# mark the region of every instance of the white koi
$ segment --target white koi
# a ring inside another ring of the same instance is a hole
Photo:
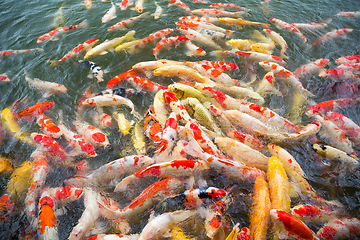
[[[116,18],[116,8],[114,4],[112,3],[114,2],[111,2],[112,6],[111,7],[105,14],[102,18],[102,23],[105,23],[115,18]]]

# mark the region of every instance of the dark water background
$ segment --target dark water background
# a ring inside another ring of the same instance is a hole
[[[87,76],[89,71],[75,60],[66,61],[58,67],[51,67],[47,61],[59,59],[77,45],[91,38],[99,38],[99,43],[125,34],[128,30],[107,32],[108,27],[122,20],[139,15],[136,11],[131,10],[121,11],[117,6],[117,18],[103,24],[101,18],[111,6],[110,2],[93,1],[93,5],[88,11],[81,1],[62,1],[52,0],[26,1],[0,0],[0,50],[16,50],[40,47],[45,51],[41,53],[32,53],[0,58],[0,73],[7,73],[12,82],[0,84],[0,110],[10,106],[15,100],[27,97],[27,107],[41,101],[45,101],[37,91],[29,87],[24,78],[24,69],[33,78],[60,83],[66,86],[69,91],[65,94],[58,94],[45,100],[55,102],[55,107],[48,111],[47,116],[57,120],[59,110],[63,110],[65,120],[70,126],[75,117],[75,106],[82,93],[93,83],[95,89],[104,90],[108,80],[117,75],[128,70],[135,64],[142,61],[155,60],[151,48],[146,48],[139,53],[134,54],[113,52],[102,56],[98,56],[90,59],[106,70],[105,82],[97,84]],[[345,40],[339,39],[311,49],[301,47],[298,39],[271,25],[270,29],[275,30],[281,34],[288,43],[288,69],[293,70],[304,64],[322,57],[331,59],[330,68],[335,67],[334,60],[342,56],[360,54],[360,18],[354,19],[333,16],[341,11],[360,11],[360,0],[285,1],[281,0],[271,0],[267,13],[259,1],[249,1],[241,0],[236,2],[222,1],[236,4],[251,9],[248,16],[243,18],[247,20],[270,23],[269,18],[278,18],[289,23],[315,23],[334,18],[327,28],[319,32],[305,33],[309,43],[314,42],[317,37],[329,31],[340,28],[352,28],[353,32]],[[342,203],[348,213],[355,217],[360,217],[360,180],[358,172],[334,178],[327,177],[306,144],[287,146],[303,168],[314,188],[328,200],[336,200]],[[166,28],[176,28],[175,23],[179,17],[186,15],[184,11],[178,9],[174,6],[168,6],[167,0],[157,1],[167,15],[155,20],[151,17],[137,22],[131,29],[136,31],[135,38],[141,39],[156,31]],[[91,166],[95,168],[109,161],[134,153],[129,137],[123,137],[115,125],[107,131],[112,146],[106,150],[97,149],[98,157],[91,160]],[[39,44],[36,43],[37,38],[53,29],[52,23],[55,14],[64,2],[63,14],[66,21],[65,26],[74,25],[86,19],[90,27],[69,32],[58,40]],[[237,190],[242,193],[234,198],[234,202],[242,203],[232,205],[227,211],[233,223],[240,222],[242,227],[248,225],[247,212],[250,202],[251,186],[244,185]],[[12,158],[16,167],[29,158],[33,148],[7,138],[0,146],[0,154]],[[80,202],[69,205],[70,212],[64,217],[60,217],[59,233],[60,239],[66,239],[82,212],[83,207]],[[335,93],[328,93],[321,88],[332,82],[315,76],[303,81],[304,86],[315,94],[314,101],[319,102],[340,97]],[[11,218],[11,222],[2,224],[0,230],[0,239],[16,238],[27,225],[25,215],[20,213]],[[74,173],[71,169],[55,168],[54,172],[48,176],[47,184],[54,187],[61,186],[62,182]],[[185,50],[182,46],[160,53],[160,58],[196,61],[185,55]],[[289,102],[281,99],[267,99],[265,105],[280,109],[282,115],[288,114]],[[137,112],[144,114],[152,100],[151,95],[146,95],[142,98],[131,98],[135,103]],[[359,103],[349,108],[340,111],[360,125]],[[209,186],[226,187],[232,183],[213,173],[213,177],[209,179]],[[234,34],[234,38],[248,38],[253,29],[262,29],[255,27],[239,30]],[[22,129],[28,133],[40,131],[35,123],[21,122]],[[191,9],[206,8],[209,4],[184,1]],[[157,9],[153,1],[144,2],[144,11],[152,13]],[[246,70],[241,69],[232,74],[234,78],[246,80]],[[140,230],[148,220],[146,215],[134,229]],[[169,79],[152,79],[163,84],[170,84]],[[2,190],[5,191],[7,178],[1,178]],[[210,55],[198,59],[215,60]],[[90,117],[93,110],[89,109],[84,117]],[[230,60],[242,66],[241,60]],[[355,148],[356,153],[360,154],[360,148]],[[122,109],[127,113],[127,109]]]

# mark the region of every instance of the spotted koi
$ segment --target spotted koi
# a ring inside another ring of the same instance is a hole
[[[344,56],[339,58],[335,60],[335,63],[340,65],[341,64],[347,64],[356,63],[360,63],[360,55],[353,55],[351,56]]]
[[[238,18],[245,14],[247,12],[241,11],[235,12],[231,12],[223,10],[216,9],[212,8],[208,9],[196,9],[191,11],[191,15],[192,14],[203,16],[223,17],[234,17]]]
[[[149,13],[147,12],[138,16],[124,20],[113,25],[108,28],[108,31],[119,30],[123,30],[127,28],[132,27],[134,23],[135,22],[145,18],[148,17]]]
[[[109,140],[108,139],[106,135],[98,129],[78,119],[74,123],[75,126],[78,132],[90,143],[94,146],[97,147],[102,147],[106,148],[110,146]]]
[[[276,18],[270,18],[269,20],[278,28],[286,31],[293,34],[298,37],[301,38],[303,43],[306,43],[307,41],[306,37],[293,25],[292,25],[281,20]]]
[[[16,55],[25,53],[36,52],[41,52],[45,51],[41,48],[33,48],[33,49],[17,50],[6,50],[0,51],[0,57],[4,57],[12,55]]]
[[[190,39],[184,36],[173,36],[164,39],[158,42],[153,50],[153,53],[156,59],[158,58],[158,55],[161,50],[165,50],[169,49],[173,46],[177,47],[181,43],[185,42],[189,40]]]
[[[299,77],[297,78],[304,77],[311,75],[318,74],[321,72],[325,71],[324,68],[325,67],[328,65],[329,61],[330,60],[323,58],[321,58],[315,61],[304,65],[298,68],[294,71],[295,76]]]
[[[287,58],[287,55],[286,57],[285,53],[287,49],[287,44],[283,37],[278,33],[269,29],[263,29],[263,32],[276,43],[281,47],[281,57],[283,58]]]
[[[209,47],[213,49],[221,49],[221,47],[215,42],[210,38],[205,35],[190,28],[186,27],[177,27],[178,30],[190,40],[191,40],[197,43],[201,46],[205,46]]]
[[[306,223],[310,222],[315,223],[319,223],[328,222],[333,219],[336,215],[338,215],[337,211],[331,209],[327,207],[318,207],[320,206],[305,204],[307,205],[298,205],[291,208],[290,213],[294,216],[298,218],[300,220]]]
[[[351,71],[347,69],[339,68],[335,68],[337,69],[331,69],[324,71],[319,74],[319,77],[326,78],[333,80],[338,82],[339,80],[341,82],[349,80],[360,82],[360,77]]]
[[[125,76],[125,80],[131,84],[135,89],[142,90],[151,94],[154,95],[160,90],[164,90],[168,88],[166,87],[142,77],[131,75],[126,77]]]
[[[171,28],[165,28],[167,29],[163,29],[151,34],[147,37],[141,40],[141,42],[137,44],[132,47],[132,51],[131,49],[130,52],[133,51],[140,49],[151,43],[155,42],[160,39],[163,38],[164,38],[170,34],[175,30]],[[136,70],[136,68],[132,68],[135,70]]]
[[[238,51],[234,50],[236,51],[213,51],[212,54],[213,55],[217,57],[226,56],[240,57],[242,59],[258,62],[268,61],[271,62],[275,62],[280,65],[285,66],[286,64],[283,60],[283,59],[277,56],[265,54],[264,53],[247,51]]]
[[[61,28],[56,29],[39,37],[37,41],[37,43],[42,43],[51,40],[51,41],[55,41],[59,39],[58,38],[66,33],[71,30],[73,30],[85,28],[88,26],[87,21],[88,20],[84,20],[84,21],[76,25],[63,27]]]
[[[188,5],[187,5],[183,2],[180,0],[168,0],[169,4],[175,5],[180,9],[190,14],[191,14],[191,10]]]
[[[243,7],[240,6],[236,4],[230,3],[215,3],[210,5],[210,8],[221,9],[228,9],[232,10],[237,9],[245,11],[250,11],[250,9]]]
[[[341,28],[343,29],[339,29],[331,31],[319,37],[312,45],[313,46],[321,44],[323,44],[328,41],[328,40],[337,38],[346,39],[346,34],[352,33],[353,29],[347,28]]]
[[[192,56],[197,57],[204,56],[206,55],[206,51],[199,47],[194,44],[189,40],[190,41],[186,41],[185,44],[188,50],[186,53],[186,55],[192,57]]]
[[[228,136],[239,141],[252,148],[260,152],[261,152],[265,149],[265,145],[262,139],[247,133],[240,130],[238,130],[230,129],[226,132]]]
[[[337,126],[342,130],[345,131],[346,135],[354,142],[359,145],[360,141],[360,127],[354,122],[349,118],[345,116],[340,113],[336,112],[327,112],[326,116]]]
[[[351,236],[359,236],[360,234],[360,220],[357,218],[333,218],[326,224],[320,229],[318,231],[316,235],[318,237],[322,240],[335,239],[345,239]]]
[[[106,86],[107,89],[110,89],[115,87],[120,84],[120,83],[126,79],[126,77],[131,76],[138,76],[142,75],[139,71],[133,70],[132,69],[118,75],[114,77],[110,80],[108,82]]]
[[[36,121],[41,128],[42,132],[47,135],[54,138],[59,138],[61,135],[62,134],[60,128],[53,123],[51,119],[47,117],[43,114],[39,114],[41,115],[38,115]]]

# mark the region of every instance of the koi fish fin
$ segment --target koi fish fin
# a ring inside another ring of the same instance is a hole
[[[58,39],[59,38],[55,36],[50,39],[52,41],[57,41]]]
[[[108,51],[103,51],[99,54],[102,55],[104,55],[108,53]]]
[[[43,98],[47,98],[53,95],[52,94],[51,92],[46,92],[43,94]]]
[[[116,192],[125,191],[128,185],[136,182],[138,178],[133,175],[128,175],[130,176],[125,177],[121,182],[117,184],[114,190],[114,192]]]

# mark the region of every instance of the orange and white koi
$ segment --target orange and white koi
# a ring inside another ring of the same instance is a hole
[[[269,160],[269,158],[264,155],[260,152],[254,149],[235,139],[230,138],[226,137],[218,137],[214,139],[214,141],[225,153],[236,161],[237,161],[251,167],[256,167],[263,170],[266,170]]]
[[[186,21],[179,21],[175,24],[181,27],[187,27],[195,29],[195,30],[206,29],[223,33],[229,35],[230,35],[235,31],[228,30],[217,26],[211,23],[204,22]]]
[[[164,162],[168,161],[168,157],[173,147],[175,142],[177,139],[177,130],[178,124],[177,120],[176,115],[173,111],[171,114],[170,112],[169,118],[166,120],[161,139],[160,143],[158,147],[155,151],[155,154],[154,159],[155,159],[157,163]]]
[[[89,59],[87,58],[94,57],[100,55],[106,54],[108,50],[110,50],[114,48],[114,47],[118,45],[122,42],[126,40],[131,40],[133,37],[136,31],[132,30],[128,32],[123,36],[109,40],[108,40],[96,46],[88,51],[87,52],[84,57],[84,59]]]
[[[131,84],[134,88],[138,90],[142,90],[151,94],[154,95],[160,90],[162,89],[164,90],[168,87],[162,86],[163,85],[151,81],[145,78],[137,76],[132,75],[125,77],[125,80]]]
[[[120,83],[126,79],[126,77],[134,75],[134,76],[138,76],[143,75],[138,71],[133,70],[129,70],[127,71],[122,73],[114,77],[110,80],[108,82],[106,86],[107,89],[111,89],[115,87],[120,84]]]
[[[147,223],[147,224],[143,229],[140,235],[139,240],[150,239],[156,239],[170,231],[171,227],[175,225],[176,225],[194,215],[198,212],[194,210],[190,210],[180,211],[182,210],[168,213],[164,213],[154,218],[154,219]]]
[[[261,239],[265,240],[269,222],[270,220],[270,214],[271,206],[269,189],[268,184],[265,179],[261,176],[256,178],[254,186],[254,193],[252,206],[250,212],[249,221],[250,219],[250,236],[254,239]]]
[[[256,94],[257,92],[260,96],[264,97],[268,94],[275,93],[273,94],[281,95],[281,93],[275,86],[276,81],[274,73],[270,71],[266,73],[256,89]]]
[[[39,223],[39,229],[38,227],[39,237],[42,239],[55,239],[55,240],[59,239],[58,237],[57,226],[59,221],[55,215],[55,204],[52,198],[48,196],[47,195],[45,190],[41,196],[39,203],[39,217],[38,215]]]
[[[359,126],[349,118],[348,118],[340,113],[334,112],[327,112],[326,116],[337,126],[342,130],[345,131],[346,135],[354,142],[359,145],[360,141],[360,126]]]
[[[196,10],[192,10],[191,13],[192,14],[204,16],[208,16],[223,17],[240,17],[246,13],[247,12],[241,11],[235,12],[231,12],[223,10],[215,9],[194,9]]]
[[[359,100],[359,98],[338,98],[340,99],[335,99],[326,101],[310,106],[307,112],[306,111],[306,115],[310,117],[315,115],[316,114],[325,114],[330,111],[335,111],[342,108],[351,106],[353,104],[357,103]]]
[[[213,17],[207,17],[191,16],[183,16],[185,17],[180,17],[179,20],[182,21],[187,21],[202,22],[215,23],[213,24],[219,23],[221,22],[217,19],[219,18]]]
[[[4,131],[9,134],[16,139],[24,142],[28,144],[33,145],[34,144],[33,140],[23,133],[21,128],[17,121],[15,116],[14,116],[9,108],[6,108],[1,111],[0,115],[1,123],[2,123],[1,127],[6,130]]]
[[[155,116],[159,122],[162,128],[163,127],[164,127],[169,114],[169,112],[167,109],[167,103],[164,94],[165,91],[161,89],[155,94],[153,103],[154,107],[154,110]]]
[[[149,157],[142,155],[130,155],[110,162],[94,170],[89,174],[84,177],[80,178],[75,178],[67,180],[67,184],[74,185],[80,187],[88,186],[92,184],[96,184],[100,185],[107,184],[111,180],[118,178],[124,174],[132,174],[146,167],[155,163],[155,160]]]
[[[262,53],[257,52],[245,51],[213,51],[212,54],[213,55],[217,57],[226,56],[230,55],[231,56],[235,57],[239,57],[243,59],[258,62],[268,61],[271,62],[275,62],[281,65],[286,65],[282,58],[279,57],[274,55],[270,55]]]
[[[52,138],[43,134],[37,133],[32,133],[31,136],[32,138],[41,150],[43,150],[45,154],[55,161],[55,162],[61,166],[68,166],[72,164],[74,160],[66,151],[64,147],[63,147]]]
[[[187,12],[187,13],[191,14],[191,10],[188,5],[187,5],[183,2],[180,0],[168,0],[170,6],[171,5],[175,5],[180,9]]]
[[[147,137],[151,139],[156,143],[160,143],[162,136],[163,131],[161,126],[159,122],[156,117],[154,107],[150,107],[146,112],[146,113],[144,117],[144,131]]]
[[[73,49],[65,55],[59,60],[54,60],[56,61],[50,60],[49,61],[52,66],[57,66],[62,62],[70,58],[76,57],[80,55],[83,51],[86,51],[93,47],[99,40],[94,38],[86,41],[82,43]]]
[[[33,48],[33,49],[17,50],[6,50],[0,51],[0,57],[5,57],[10,55],[14,55],[26,53],[35,52],[41,52],[45,51],[41,48]]]
[[[338,214],[337,211],[331,209],[327,207],[323,208],[315,205],[311,205],[307,204],[308,205],[299,205],[295,206],[290,210],[291,214],[298,218],[300,220],[306,223],[308,222],[317,223],[329,222],[331,220]]]
[[[5,72],[4,74],[0,74],[0,82],[9,82],[10,80]]]
[[[115,4],[119,6],[121,10],[125,10],[130,6],[135,3],[134,2],[133,0],[122,0],[122,1],[121,3],[117,3]]]
[[[138,16],[127,19],[124,20],[113,25],[108,28],[108,31],[119,30],[123,30],[125,29],[133,26],[134,22],[138,21],[147,17],[149,13],[147,12]]]
[[[209,38],[205,35],[190,28],[186,27],[177,27],[178,30],[184,35],[191,40],[201,45],[209,47],[215,49],[221,49],[221,47],[210,38]]]
[[[293,23],[289,24],[294,26],[301,31],[314,31],[321,30],[327,27],[332,20],[333,19],[329,19],[326,23]]]
[[[142,212],[150,207],[154,202],[155,198],[164,197],[168,196],[172,192],[177,189],[183,184],[182,180],[175,178],[169,178],[156,182],[148,187],[142,191],[140,195],[131,201],[129,205],[124,208],[120,209],[116,207],[107,204],[103,202],[99,204],[105,208],[100,210],[105,212],[103,215],[110,219],[114,219],[120,217],[128,219]]]
[[[220,71],[226,72],[225,71],[237,70],[238,68],[238,66],[234,63],[219,61],[210,61],[202,60],[204,61],[196,62],[211,67],[212,67]]]
[[[158,40],[159,39],[164,38],[170,34],[175,30],[171,28],[165,28],[167,29],[163,29],[151,34],[147,37],[143,39],[142,40],[141,42],[137,44],[132,47],[133,51],[140,49],[146,46],[147,44],[152,43]],[[135,70],[137,69],[133,67],[134,71]]]
[[[346,69],[341,68],[337,68],[335,69],[331,69],[324,71],[319,74],[319,77],[322,77],[330,79],[338,82],[341,81],[341,82],[343,81],[350,80],[360,82],[360,76],[359,76],[355,74],[351,71]]]
[[[307,41],[306,37],[293,25],[292,25],[281,20],[276,18],[271,18],[269,19],[277,28],[282,29],[290,33],[292,33],[296,36],[301,38],[303,43],[306,43]]]
[[[230,3],[215,3],[210,5],[210,8],[222,9],[226,9],[235,10],[237,9],[245,11],[249,11],[250,9],[243,7],[240,6],[236,4]]]
[[[86,8],[86,9],[90,9],[91,8],[93,4],[92,5],[92,0],[84,0],[84,4]]]
[[[144,7],[143,6],[145,0],[137,0],[135,3],[135,7],[136,11],[140,13],[143,12]]]
[[[339,65],[342,64],[343,64],[360,63],[360,55],[353,55],[349,56],[344,56],[339,58],[335,60],[335,63]]]
[[[97,147],[102,147],[106,148],[110,146],[110,145],[109,141],[106,135],[98,129],[78,119],[74,122],[74,124],[78,132],[90,143],[94,146]]]
[[[24,109],[14,114],[14,117],[18,120],[28,120],[29,122],[31,121],[39,115],[43,114],[45,112],[49,109],[53,107],[54,107],[54,102],[41,102],[43,103],[38,103],[29,107],[27,107]]]
[[[304,88],[301,82],[296,76],[293,72],[290,71],[276,63],[267,61],[263,61],[265,62],[259,62],[260,66],[262,66],[266,71],[270,71],[274,72],[276,78],[284,81],[293,88],[293,89],[298,91],[307,97],[311,97],[314,96],[311,92]]]
[[[316,234],[317,237],[322,240],[339,239],[346,239],[350,237],[351,236],[359,236],[360,234],[360,220],[357,218],[333,218],[326,224],[320,229],[318,231]]]
[[[284,140],[287,141],[301,141],[305,139],[306,138],[313,136],[319,132],[321,128],[321,123],[319,122],[313,121],[315,122],[310,123],[303,128],[297,132],[294,132],[290,134],[288,134]]]
[[[268,145],[268,149],[270,153],[274,156],[281,162],[283,167],[287,174],[291,179],[292,181],[296,183],[304,195],[305,194],[316,198],[316,194],[314,190],[306,180],[306,176],[301,167],[293,156],[287,151],[279,146],[269,143]]]
[[[360,63],[355,63],[353,64],[342,64],[337,67],[337,68],[347,70],[355,74],[359,75],[360,73]]]
[[[188,50],[186,53],[186,55],[192,57],[192,56],[195,57],[205,56],[206,55],[206,51],[199,47],[194,44],[189,40],[190,41],[186,41],[185,44]]]
[[[170,65],[168,66],[160,67],[154,70],[153,73],[156,76],[161,76],[159,75],[170,77],[176,76],[186,81],[196,81],[202,83],[204,83],[209,86],[214,86],[215,84],[216,83],[211,80],[201,75],[200,73],[189,67],[180,65]]]
[[[62,134],[60,128],[53,123],[51,119],[47,117],[43,114],[39,114],[41,115],[38,115],[36,121],[41,128],[42,132],[47,135],[48,135],[53,138],[59,138]]]
[[[270,24],[257,22],[244,20],[238,17],[238,18],[221,17],[221,18],[217,19],[221,22],[227,25],[235,25],[237,28],[242,29],[243,26],[260,26],[264,28],[269,28]]]
[[[61,28],[56,29],[48,33],[43,35],[38,38],[37,43],[42,43],[51,40],[51,41],[55,41],[59,39],[57,38],[63,35],[69,31],[72,30],[80,29],[88,27],[87,20],[84,20],[84,21],[76,25],[63,27]]]
[[[271,219],[276,222],[278,226],[281,226],[280,234],[282,234],[285,238],[306,239],[310,240],[314,239],[318,239],[315,235],[315,233],[305,224],[300,220],[299,219],[283,210],[275,209],[271,209],[270,212]]]
[[[265,149],[265,145],[262,139],[247,133],[240,130],[229,129],[226,133],[228,136],[239,141],[252,148],[260,152],[261,152]]]
[[[294,71],[294,73],[298,78],[307,76],[321,73],[321,72],[325,71],[324,68],[325,67],[328,65],[329,61],[330,60],[323,58],[321,58],[315,61],[304,65],[298,68]]]
[[[184,143],[184,148],[186,153],[193,156],[205,160],[213,168],[220,173],[229,178],[237,180],[250,182],[254,182],[258,176],[262,176],[266,179],[266,174],[262,170],[244,165],[227,158],[220,158],[205,152],[191,134],[190,136],[189,142]]]
[[[173,46],[177,47],[180,43],[185,42],[189,40],[190,39],[184,36],[173,36],[164,39],[158,42],[153,50],[153,53],[156,59],[158,58],[158,55],[161,50],[165,50],[169,49]]]
[[[340,164],[340,169],[343,170],[352,172],[356,171],[360,163],[358,157],[357,159],[356,155],[351,155],[341,150],[331,146],[325,145],[314,144],[313,143],[312,148],[315,152],[329,160],[338,163],[340,159],[341,163]]]
[[[353,29],[347,28],[341,28],[343,29],[339,29],[331,31],[319,37],[312,45],[313,46],[325,43],[327,41],[332,39],[332,40],[336,38],[346,39],[347,36],[345,36],[353,31]]]
[[[281,57],[283,58],[287,58],[287,55],[286,57],[285,53],[287,49],[287,44],[284,38],[278,33],[269,29],[263,29],[263,30],[268,37],[270,38],[281,47]]]
[[[101,23],[105,23],[115,18],[116,18],[116,8],[114,4],[112,3],[114,2],[111,2],[112,6],[111,7],[103,16],[101,21],[103,22]]]
[[[45,98],[49,97],[54,94],[65,93],[67,92],[67,88],[64,85],[52,82],[44,81],[36,78],[34,79],[29,78],[27,73],[25,71],[25,79],[31,87],[41,92],[43,92],[43,97]]]
[[[356,11],[354,12],[340,12],[335,15],[336,16],[340,17],[344,17],[353,18],[360,17],[360,11]]]
[[[27,195],[25,199],[25,205],[27,217],[30,223],[33,227],[36,227],[36,222],[35,217],[37,201],[40,190],[42,189],[45,184],[46,179],[48,174],[50,170],[49,168],[48,161],[45,155],[41,153],[39,153],[34,157],[32,169],[32,183],[28,191]]]

